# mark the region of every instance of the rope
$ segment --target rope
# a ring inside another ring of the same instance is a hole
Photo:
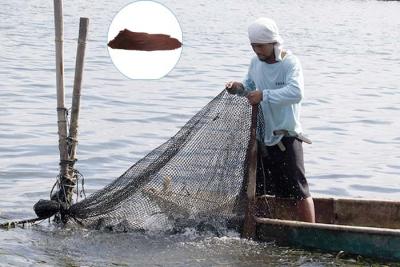
[[[25,224],[32,224],[32,225],[38,221],[43,221],[47,218],[35,218],[31,219],[27,219],[18,221],[12,221],[0,224],[0,228],[3,229],[9,229],[14,228],[18,225],[21,225],[22,223],[22,227],[25,227]]]
[[[70,166],[74,164],[77,160],[77,159],[72,160],[68,159],[66,160],[60,160],[59,166],[60,165],[66,165]]]
[[[50,192],[50,200],[53,194],[53,191],[56,185],[60,185],[60,175],[57,175],[56,180],[56,181],[53,186]],[[58,196],[57,197],[58,199]]]
[[[82,199],[82,193],[85,199],[86,197],[86,195],[84,185],[84,177],[78,170],[74,169],[74,171],[76,179],[77,193],[76,201],[77,203],[80,196]],[[81,180],[81,182],[82,188],[80,192],[79,190],[79,180]]]

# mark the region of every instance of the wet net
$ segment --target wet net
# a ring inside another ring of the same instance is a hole
[[[91,195],[87,198],[71,206],[68,212],[68,216],[86,227],[120,229],[124,230],[147,229],[153,224],[163,227],[182,221],[228,220],[234,217],[243,215],[245,199],[244,187],[247,174],[248,148],[250,144],[251,108],[246,98],[229,94],[224,90],[187,122],[174,136],[151,152],[132,166],[123,174],[107,186]]]

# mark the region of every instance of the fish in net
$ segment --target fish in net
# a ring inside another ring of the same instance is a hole
[[[229,221],[235,218],[243,218],[246,199],[245,191],[246,179],[248,171],[248,149],[251,143],[250,134],[252,110],[246,98],[230,94],[225,89],[191,118],[175,135],[137,162],[118,178],[102,189],[70,207],[62,212],[69,222],[75,222],[86,227],[98,229],[146,230],[150,224],[156,223],[160,228],[170,226],[179,222],[186,222]],[[258,122],[262,120],[261,112],[258,112]]]

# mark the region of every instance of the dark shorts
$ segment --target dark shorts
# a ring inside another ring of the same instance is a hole
[[[277,145],[273,146],[265,146],[264,150],[260,145],[258,149],[257,176],[257,180],[256,195],[262,195],[266,194],[271,195],[275,195],[276,197],[289,198],[300,200],[311,196],[305,174],[302,143],[303,142],[293,137],[283,137],[282,142],[286,149],[284,152]]]

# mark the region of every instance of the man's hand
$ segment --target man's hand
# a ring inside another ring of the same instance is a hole
[[[248,93],[246,97],[247,97],[250,104],[253,105],[259,104],[263,99],[263,96],[262,91],[252,91]]]
[[[244,87],[242,83],[233,81],[232,81],[225,83],[225,88],[228,92],[228,93],[232,94],[236,94],[239,91],[243,89],[244,89]]]

